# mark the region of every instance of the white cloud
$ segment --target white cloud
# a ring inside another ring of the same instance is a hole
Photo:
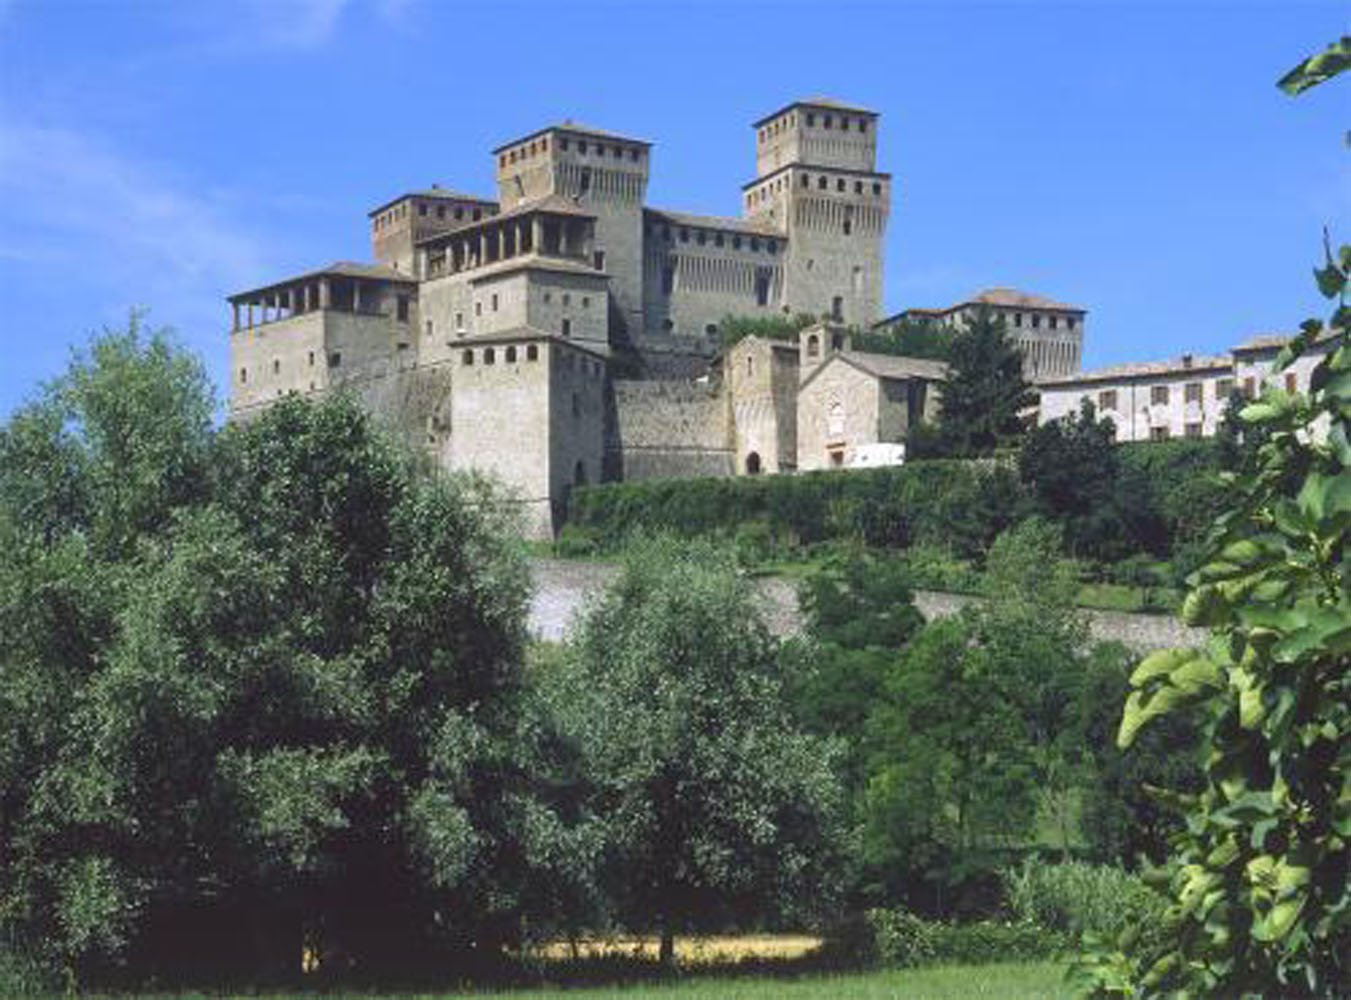
[[[149,164],[120,150],[106,140],[69,128],[38,126],[0,119],[0,270],[23,274],[25,282],[67,296],[102,303],[110,314],[138,304],[152,305],[157,316],[203,334],[223,328],[226,320],[222,295],[254,283],[270,269],[271,255],[264,252],[265,240],[230,220],[234,200],[223,194],[202,191],[164,167]]]
[[[348,6],[348,0],[246,0],[245,9],[253,16],[250,34],[256,42],[273,47],[307,49],[319,47],[328,42],[335,32],[344,9]]]

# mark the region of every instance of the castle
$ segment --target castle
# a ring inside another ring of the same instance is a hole
[[[796,101],[755,122],[755,175],[741,190],[741,218],[706,216],[645,205],[653,144],[568,121],[538,130],[493,149],[496,199],[433,188],[401,195],[368,213],[375,264],[339,263],[232,296],[230,419],[246,419],[285,393],[320,394],[341,388],[448,468],[494,472],[521,498],[532,532],[545,536],[558,526],[570,488],[594,481],[662,476],[756,474],[895,461],[913,422],[934,417],[942,364],[853,350],[847,327],[867,329],[882,318],[882,248],[892,195],[892,175],[876,170],[878,113],[829,99]],[[1048,327],[1029,342],[1055,341],[1045,371],[1063,375],[1078,370],[1083,310],[1016,298],[985,301]],[[727,317],[783,317],[803,314],[822,320],[789,341],[750,336],[721,351],[718,325]]]

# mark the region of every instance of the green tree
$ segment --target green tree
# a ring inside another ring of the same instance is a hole
[[[1021,352],[1007,335],[1003,319],[982,306],[953,338],[950,346],[948,375],[942,386],[938,427],[941,433],[942,446],[947,454],[960,457],[986,455],[1020,438],[1026,430],[1024,411],[1035,403],[1035,397],[1023,376]]]
[[[707,543],[659,539],[635,546],[620,577],[589,610],[555,679],[552,700],[576,747],[592,789],[591,808],[606,834],[605,885],[617,918],[631,929],[659,931],[662,963],[671,964],[676,932],[738,920],[751,921],[825,902],[833,888],[839,790],[833,770],[838,748],[797,728],[790,717],[778,651],[761,618],[753,590],[726,553]]]
[[[795,655],[788,687],[795,715],[810,732],[839,739],[844,749],[841,773],[851,813],[857,815],[865,777],[864,736],[867,717],[882,696],[885,679],[898,652],[925,623],[915,604],[907,566],[898,560],[879,558],[856,548],[836,558],[804,581],[799,591],[799,603],[806,620],[805,639],[788,643],[785,651]]]
[[[954,333],[946,326],[926,319],[905,318],[880,329],[855,331],[852,336],[852,345],[855,350],[917,358],[924,358],[941,361],[949,360]]]
[[[1077,557],[1095,556],[1101,560],[1121,555],[1127,544],[1125,527],[1117,507],[1118,463],[1113,422],[1107,418],[1097,419],[1092,402],[1085,399],[1079,412],[1041,425],[1028,435],[1017,455],[1020,479],[1029,487],[1037,513],[1063,524],[1067,549]]]
[[[82,981],[123,976],[278,978],[293,974],[305,940],[331,969],[406,970],[434,949],[484,949],[517,933],[522,916],[587,864],[585,828],[571,824],[566,789],[541,789],[535,779],[552,759],[523,705],[522,642],[528,576],[498,512],[504,507],[483,483],[423,476],[350,402],[283,400],[249,423],[209,432],[210,399],[198,367],[159,336],[132,332],[103,339],[0,431],[0,856],[0,940]]]
[[[893,662],[882,697],[869,720],[869,775],[865,802],[864,859],[880,892],[920,907],[961,907],[960,896],[991,877],[995,864],[992,849],[1024,844],[1039,813],[1057,820],[1067,841],[1073,790],[1080,779],[1080,750],[1068,738],[1081,672],[1081,653],[1088,634],[1071,605],[1076,580],[1072,565],[1060,558],[1058,532],[1050,525],[1032,519],[1002,534],[991,548],[983,581],[987,600],[955,618],[928,623]]]
[[[1143,864],[1162,864],[1168,856],[1170,839],[1184,825],[1177,811],[1150,794],[1149,788],[1170,788],[1188,794],[1199,791],[1201,775],[1199,726],[1192,720],[1179,716],[1166,716],[1144,731],[1129,748],[1118,748],[1115,739],[1120,719],[1120,708],[1130,689],[1129,678],[1138,657],[1134,651],[1115,642],[1096,645],[1084,663],[1083,682],[1078,695],[1069,740],[1083,748],[1086,767],[1081,789],[1079,824],[1089,854],[1099,862],[1133,868]]]

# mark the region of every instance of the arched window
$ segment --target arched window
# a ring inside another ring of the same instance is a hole
[[[761,458],[757,452],[752,452],[747,455],[745,466],[746,474],[754,476],[761,473]]]
[[[515,363],[517,360],[517,349],[514,345],[506,347],[506,361],[509,363]]]
[[[486,365],[490,365],[495,363],[495,348],[489,347],[484,349],[483,356],[483,363]]]
[[[466,366],[472,366],[474,363],[474,354],[473,350],[467,349],[462,352],[462,363]]]
[[[834,333],[831,338],[832,348],[833,351],[842,351],[844,343],[843,335],[839,333]]]
[[[820,353],[820,341],[818,336],[814,334],[808,337],[807,348],[808,357],[818,357]]]

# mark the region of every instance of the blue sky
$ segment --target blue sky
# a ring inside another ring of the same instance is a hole
[[[403,191],[432,183],[491,195],[491,147],[565,116],[655,142],[649,204],[709,214],[737,214],[739,187],[754,171],[752,120],[800,96],[829,95],[881,111],[879,166],[897,178],[886,252],[886,309],[947,304],[991,285],[1010,285],[1088,308],[1086,364],[1220,351],[1251,333],[1285,329],[1327,311],[1310,281],[1324,225],[1351,242],[1351,174],[1344,135],[1351,122],[1351,81],[1336,81],[1292,101],[1272,85],[1291,65],[1349,30],[1346,2],[1021,2],[474,3],[451,0],[239,0],[235,2],[0,0],[0,417],[63,368],[72,348],[141,305],[203,355],[219,385],[226,366],[226,294],[332,260],[369,258],[365,211]]]

